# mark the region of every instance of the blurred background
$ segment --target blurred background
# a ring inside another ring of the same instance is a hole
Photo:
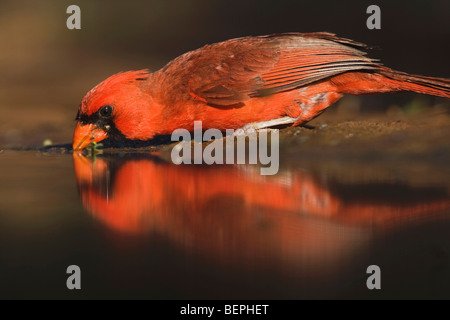
[[[388,94],[343,98],[307,128],[288,128],[280,131],[280,174],[264,178],[251,166],[177,166],[139,154],[122,155],[122,149],[93,161],[68,153],[69,148],[39,149],[44,141],[70,145],[78,106],[85,93],[102,80],[120,71],[148,68],[155,71],[179,55],[207,44],[236,37],[277,33],[327,31],[373,46],[368,54],[392,68],[410,73],[449,78],[449,0],[410,1],[240,0],[125,1],[51,0],[0,0],[0,259],[0,298],[207,298],[277,298],[449,298],[450,286],[450,166],[450,100],[412,93]],[[376,292],[365,289],[366,269],[371,263],[383,267],[383,290]],[[79,264],[83,271],[83,290],[76,292],[65,289],[67,265]],[[381,30],[368,30],[366,8],[374,3],[381,7]],[[74,3],[81,8],[81,30],[68,30],[66,8]],[[7,150],[29,148],[30,152]],[[110,206],[100,210],[106,199]]]
[[[86,92],[105,78],[120,71],[147,68],[157,70],[178,55],[206,44],[242,36],[290,32],[306,32],[327,31],[365,43],[375,48],[368,55],[380,59],[387,66],[407,72],[432,76],[449,77],[448,62],[450,28],[448,26],[449,0],[413,1],[342,1],[308,0],[286,1],[236,0],[218,1],[204,0],[126,1],[54,1],[1,0],[0,5],[0,113],[0,148],[40,147],[46,138],[57,144],[70,143],[77,106]],[[446,100],[415,94],[364,96],[358,103],[360,112],[385,110],[394,105],[431,106]],[[366,9],[372,3],[381,7],[381,30],[368,30],[366,26]],[[81,30],[66,29],[67,7],[76,3],[81,9]]]

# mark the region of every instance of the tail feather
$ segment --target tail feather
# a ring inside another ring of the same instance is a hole
[[[417,75],[413,75],[398,71],[393,70],[386,68],[384,68],[376,73],[378,73],[388,79],[393,80],[392,86],[397,87],[397,90],[402,91],[410,91],[449,98],[450,98],[450,79],[431,77]]]

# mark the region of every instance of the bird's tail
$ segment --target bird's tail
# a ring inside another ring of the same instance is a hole
[[[385,82],[389,82],[389,85],[392,86],[393,91],[409,91],[443,97],[450,98],[450,79],[448,79],[415,75],[393,70],[388,68],[383,68],[377,72],[377,73],[383,76]]]

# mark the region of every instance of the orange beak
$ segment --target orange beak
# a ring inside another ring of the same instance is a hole
[[[73,140],[73,150],[76,151],[81,150],[87,146],[92,142],[98,142],[107,138],[107,133],[93,124],[82,125],[78,122],[77,122],[74,133]]]

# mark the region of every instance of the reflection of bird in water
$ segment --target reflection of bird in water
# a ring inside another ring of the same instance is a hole
[[[450,209],[450,200],[443,198],[407,203],[385,202],[381,204],[369,200],[343,200],[328,190],[326,185],[307,172],[298,170],[288,171],[272,177],[258,175],[259,170],[244,170],[231,166],[177,166],[149,158],[98,158],[94,163],[79,154],[74,154],[75,171],[83,204],[88,212],[114,229],[126,232],[139,234],[153,232],[165,235],[183,247],[205,254],[231,260],[242,259],[251,264],[270,257],[276,260],[311,260],[315,263],[324,263],[328,259],[335,259],[365,244],[373,227],[383,229],[403,224],[418,217],[425,219],[436,217],[430,214]]]

